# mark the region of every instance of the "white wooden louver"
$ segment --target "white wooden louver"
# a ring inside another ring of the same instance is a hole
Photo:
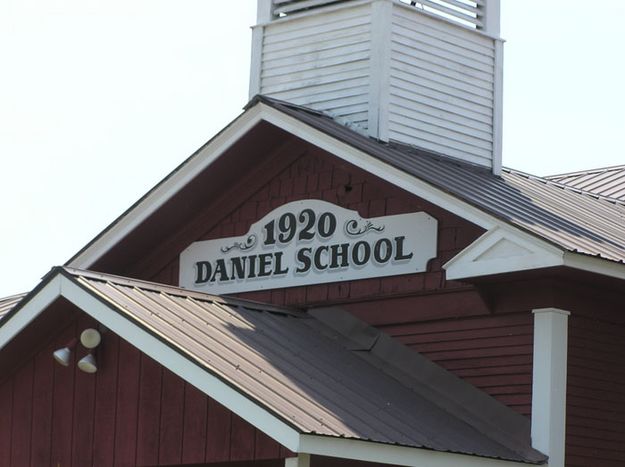
[[[482,19],[484,15],[484,0],[398,0],[403,3],[414,7],[428,13],[439,16],[466,26],[481,29],[485,28]],[[273,5],[272,14],[274,18],[279,18],[305,12],[317,8],[322,7],[342,2],[339,0],[273,0]]]

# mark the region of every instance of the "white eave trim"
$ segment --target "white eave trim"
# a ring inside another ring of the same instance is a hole
[[[293,452],[303,454],[302,459],[312,454],[406,466],[423,467],[502,467],[526,466],[529,464],[487,458],[469,455],[435,451],[416,447],[407,447],[374,442],[305,434],[301,433],[179,352],[106,303],[60,272],[53,277],[13,315],[0,324],[0,351],[57,298],[63,297],[97,321],[153,359],[221,404]]]
[[[300,438],[300,452],[316,455],[335,457],[387,464],[416,467],[528,467],[527,463],[494,459],[470,455],[445,452],[364,441],[302,434]]]
[[[624,264],[582,254],[570,252],[564,252],[564,258],[563,265],[571,268],[585,271],[607,276],[625,280],[625,266]]]
[[[239,139],[261,121],[265,121],[356,166],[440,207],[486,230],[501,228],[531,240],[542,249],[549,251],[559,250],[548,242],[527,234],[505,222],[433,186],[333,137],[271,107],[259,102],[242,114],[208,143],[194,156],[175,173],[160,184],[131,210],[106,230],[89,246],[66,266],[79,269],[89,269],[94,263],[142,222],[191,181],[195,176],[214,162]],[[599,274],[625,279],[625,267],[620,264],[572,253],[566,253],[564,262],[553,266],[562,265]]]
[[[454,257],[442,266],[446,272],[446,278],[450,280],[458,280],[500,274],[554,267],[565,267],[625,280],[625,265],[596,257],[565,251],[511,226],[507,225],[504,227],[498,226],[486,232]]]
[[[215,161],[239,139],[261,121],[261,108],[255,106],[242,114],[201,149],[173,174],[159,184],[142,200],[133,208],[110,226],[83,251],[66,266],[79,269],[89,269],[94,263],[127,235],[189,183],[195,176]]]
[[[173,372],[292,451],[297,452],[300,444],[300,432],[288,425],[265,409],[162,341],[110,306],[106,304],[59,272],[19,310],[0,326],[0,350],[41,313],[45,310],[47,306],[60,297],[64,297],[94,319]]]

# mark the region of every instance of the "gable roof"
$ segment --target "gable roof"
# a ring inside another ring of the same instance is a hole
[[[621,263],[625,260],[625,206],[588,195],[568,190],[545,179],[510,169],[504,168],[501,177],[493,174],[490,170],[468,164],[405,145],[392,143],[385,144],[365,136],[338,123],[327,115],[301,107],[262,97],[261,101],[303,122],[351,145],[484,211],[509,224],[565,250]]]
[[[528,463],[543,463],[547,458],[530,447],[528,420],[459,380],[441,391],[469,391],[465,396],[475,404],[471,413],[458,407],[438,393],[439,388],[429,388],[425,375],[433,379],[446,371],[426,362],[419,372],[395,377],[382,369],[388,365],[364,348],[347,339],[307,313],[240,300],[227,299],[168,286],[84,271],[56,268],[46,277],[41,285],[0,321],[0,346],[4,345],[57,298],[62,296],[155,359],[294,451],[311,452],[304,449],[302,435],[322,439],[331,438],[463,454]]]
[[[559,264],[625,279],[625,270],[621,266],[625,258],[625,205],[573,190],[545,179],[505,168],[501,176],[494,175],[489,170],[457,161],[406,145],[384,143],[366,136],[320,112],[258,95],[245,107],[245,112],[174,171],[68,262],[68,266],[88,269],[99,258],[161,206],[197,174],[211,165],[235,141],[261,121],[265,121],[333,153],[426,199],[488,230],[506,225],[534,239],[545,247],[560,252]],[[574,256],[565,258],[565,252]]]
[[[547,176],[546,179],[577,189],[609,199],[625,202],[625,165],[614,166],[581,171],[555,175]]]
[[[7,314],[19,303],[21,299],[27,295],[26,293],[21,293],[23,294],[18,294],[2,298],[0,298],[0,320]]]

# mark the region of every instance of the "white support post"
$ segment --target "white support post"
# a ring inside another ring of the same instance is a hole
[[[287,458],[285,460],[285,467],[310,467],[310,454],[304,454],[300,453],[297,457]]]
[[[534,309],[534,341],[533,364],[531,440],[533,447],[549,456],[549,467],[564,467],[565,457],[566,397],[567,373],[568,318],[570,312],[554,308]]]

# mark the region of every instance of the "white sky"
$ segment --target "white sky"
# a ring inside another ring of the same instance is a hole
[[[239,113],[248,98],[250,26],[255,22],[255,0],[0,0],[0,297],[31,289],[51,267],[65,262],[128,207]],[[506,38],[504,98],[504,165],[540,175],[625,163],[625,1],[596,0],[590,8],[588,0],[502,0],[502,37]]]

